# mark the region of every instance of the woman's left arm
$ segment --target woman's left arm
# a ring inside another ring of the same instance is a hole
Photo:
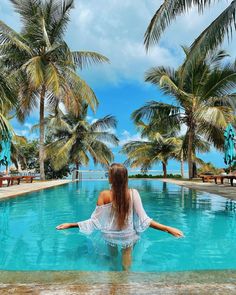
[[[101,192],[98,198],[97,205],[94,211],[91,216],[88,220],[81,221],[76,223],[64,223],[56,227],[57,230],[61,230],[71,228],[79,228],[81,232],[85,233],[86,234],[90,234],[95,230],[100,228],[100,225],[99,220],[102,214],[102,210],[100,206],[104,204],[103,201],[103,192]]]
[[[71,228],[79,227],[79,224],[77,223],[64,223],[59,225],[55,228],[58,230],[61,230]]]

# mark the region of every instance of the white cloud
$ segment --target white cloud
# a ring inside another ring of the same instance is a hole
[[[116,0],[89,0],[75,0],[75,8],[71,14],[71,21],[69,25],[66,38],[73,50],[88,50],[100,52],[110,59],[111,64],[97,65],[81,73],[92,86],[110,83],[115,85],[124,80],[143,81],[144,72],[152,66],[163,65],[177,67],[183,58],[183,53],[179,45],[185,44],[190,45],[200,32],[228,6],[231,1],[217,1],[204,11],[204,14],[200,15],[195,7],[189,11],[179,16],[167,29],[164,33],[158,45],[154,46],[147,55],[143,43],[143,37],[146,29],[151,19],[155,12],[163,2],[163,0],[128,0],[124,1]],[[12,6],[8,0],[1,0],[0,13],[0,18],[19,31],[19,18],[14,11]],[[234,41],[229,44],[226,41],[223,46],[233,55],[235,51],[233,47]]]
[[[146,139],[141,138],[141,137],[140,133],[131,134],[129,131],[125,130],[121,133],[121,135],[119,145],[122,146],[127,143],[131,141],[143,141]]]
[[[90,122],[90,121],[94,120],[92,119],[94,118],[88,115],[86,116],[86,120]]]
[[[99,119],[96,118],[92,119],[90,124],[96,123],[98,120]]]
[[[98,51],[108,57],[111,61],[111,65],[98,65],[82,72],[82,74],[91,85],[98,85],[108,83],[116,84],[124,80],[128,80],[143,81],[144,72],[151,67],[160,65],[177,67],[183,58],[183,53],[180,45],[185,44],[190,45],[202,30],[227,7],[230,1],[220,1],[209,7],[203,15],[199,15],[196,8],[191,9],[189,12],[181,15],[168,27],[158,45],[154,46],[147,55],[143,43],[143,36],[150,20],[163,1],[151,0],[128,0],[124,1],[116,0],[112,0],[108,1],[104,0],[92,0],[88,1],[84,0],[76,1],[75,8],[71,16],[72,21],[68,35],[67,35],[73,49]],[[228,46],[225,42],[224,47],[228,48],[231,53],[233,53],[233,42]]]
[[[33,125],[33,124],[27,122],[23,124],[25,125],[24,126],[28,128],[29,129],[31,129]]]

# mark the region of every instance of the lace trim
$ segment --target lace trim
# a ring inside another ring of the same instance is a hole
[[[136,228],[135,226],[135,230],[138,232],[143,232],[149,227],[152,220],[152,219],[148,217],[139,224],[138,223]]]
[[[138,238],[137,236],[135,240],[123,243],[118,241],[109,241],[105,239],[104,240],[106,244],[113,247],[120,246],[121,246],[122,249],[128,248],[134,246],[134,244],[139,240],[139,236]]]

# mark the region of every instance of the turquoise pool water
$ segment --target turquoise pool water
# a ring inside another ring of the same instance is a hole
[[[121,270],[119,260],[112,260],[108,254],[107,249],[97,233],[89,238],[79,233],[78,229],[71,229],[64,231],[56,231],[55,226],[64,222],[72,222],[87,219],[90,215],[94,208],[98,194],[101,190],[108,188],[108,181],[83,181],[83,183],[72,183],[0,202],[0,270],[69,270],[98,271]],[[177,239],[165,233],[150,228],[143,234],[141,240],[135,247],[133,257],[132,271],[180,271],[185,270],[236,269],[236,205],[223,197],[197,192],[171,184],[167,184],[154,180],[131,180],[130,186],[138,189],[142,198],[144,207],[150,217],[162,223],[180,228],[185,232],[185,238]]]

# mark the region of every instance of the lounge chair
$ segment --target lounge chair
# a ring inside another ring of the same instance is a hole
[[[26,176],[22,176],[22,179],[26,181],[24,182],[27,182],[32,183],[34,178],[37,176],[32,176],[28,175]]]
[[[219,175],[204,175],[206,174],[198,176],[201,177],[203,182],[209,182],[210,180],[214,180],[217,185],[220,181],[220,184],[223,184],[224,183],[224,179],[228,179],[230,182],[231,186],[233,186],[233,180],[236,179],[236,171],[233,172],[229,174],[223,173]]]
[[[0,187],[4,186],[3,185],[3,181],[7,181],[7,186],[10,186],[12,177],[7,176],[3,176],[1,177],[0,178]]]
[[[233,180],[236,180],[236,173],[232,173],[230,174],[215,176],[215,182],[217,185],[217,179],[220,179],[221,183],[222,185],[224,180],[224,179],[228,179],[230,182],[231,186],[233,186]]]
[[[19,185],[21,180],[22,180],[23,177],[21,176],[11,176],[11,185],[13,185],[16,180],[17,184],[18,185]]]
[[[215,177],[214,173],[208,172],[207,173],[201,174],[198,176],[203,179],[201,180],[204,182],[211,182],[209,181],[215,179]]]

